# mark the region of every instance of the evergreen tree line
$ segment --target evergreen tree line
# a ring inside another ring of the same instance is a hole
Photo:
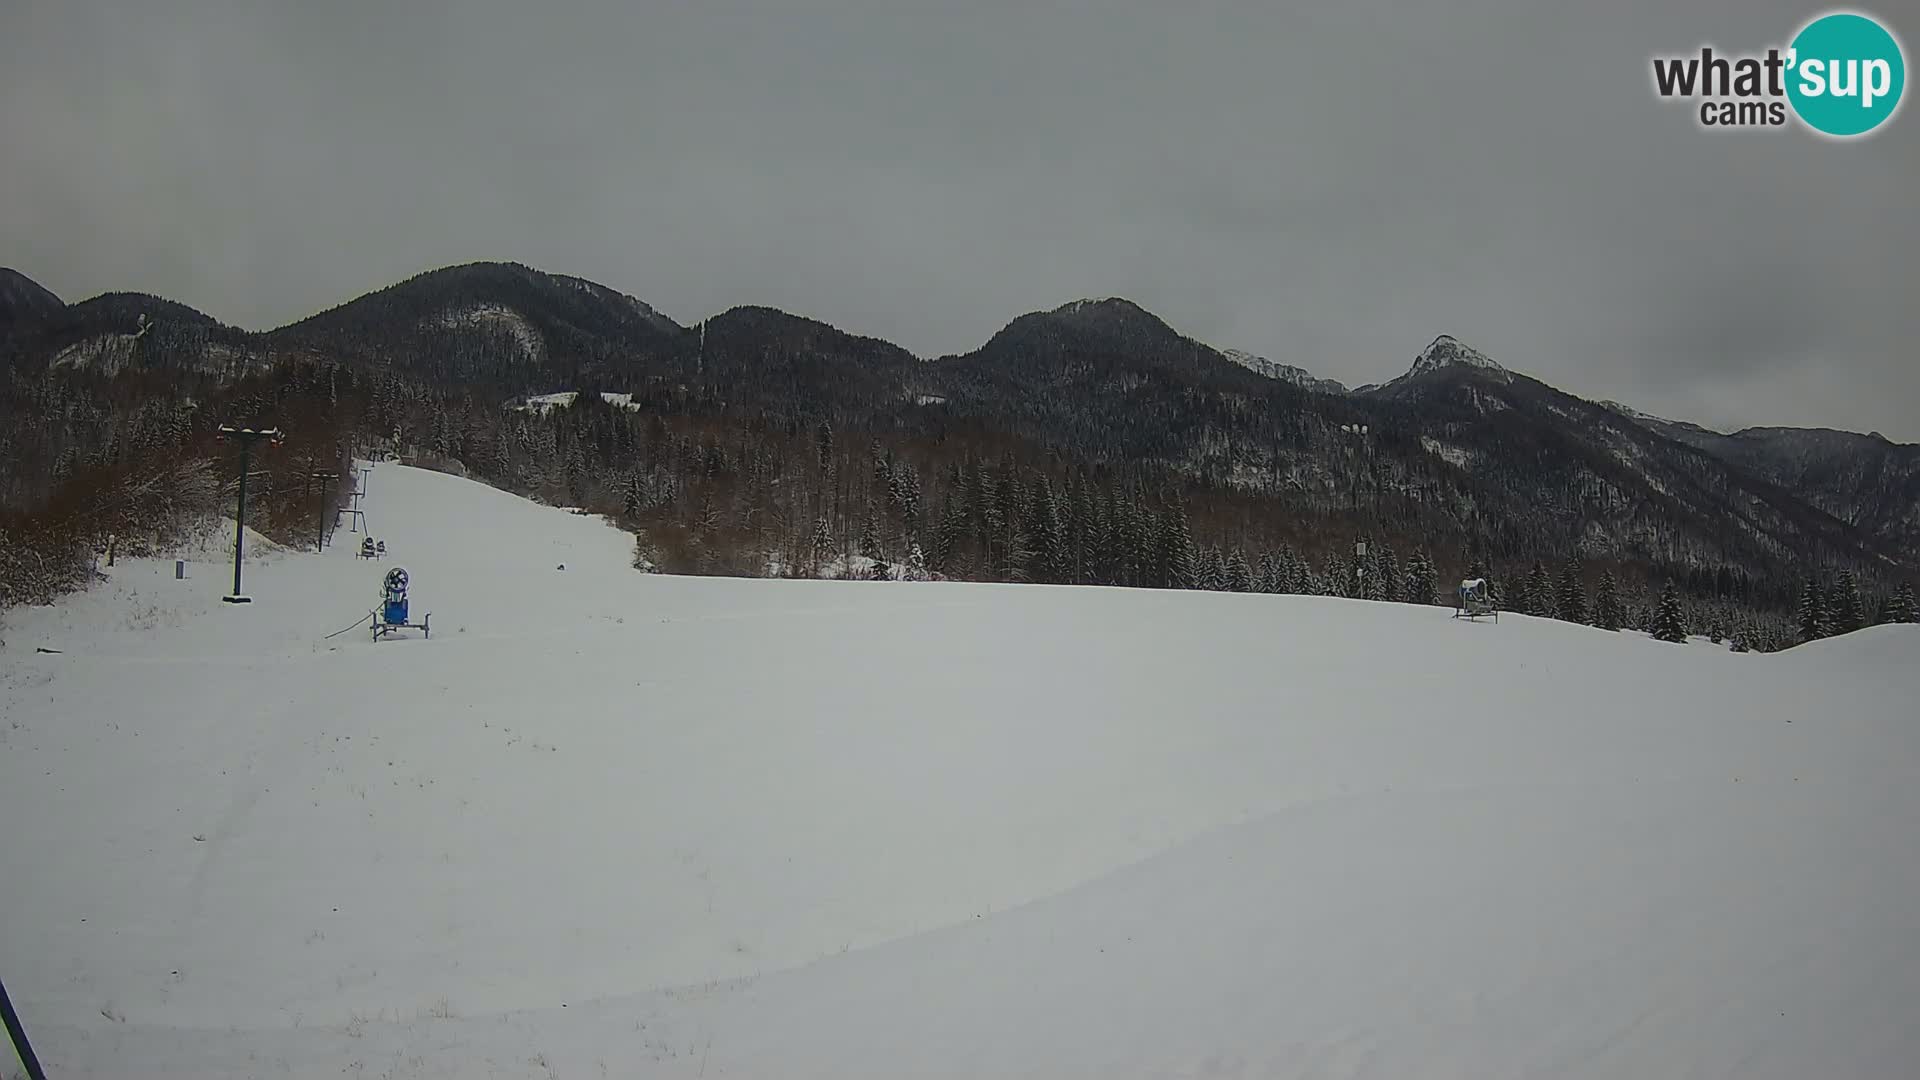
[[[842,429],[772,413],[715,416],[636,396],[637,408],[584,392],[567,405],[502,408],[493,400],[339,362],[283,362],[232,382],[175,375],[165,382],[52,370],[33,380],[11,372],[0,407],[24,423],[0,438],[30,451],[8,473],[0,528],[0,603],[40,602],[85,583],[106,535],[159,544],[186,519],[231,506],[232,455],[211,440],[219,422],[277,424],[290,433],[286,447],[255,457],[249,524],[310,547],[318,494],[311,473],[343,470],[350,452],[398,454],[549,502],[600,512],[636,533],[636,564],[663,572],[1001,581],[1327,595],[1422,604],[1450,604],[1460,577],[1487,577],[1504,608],[1612,629],[1637,628],[1677,641],[1695,632],[1738,648],[1773,649],[1874,621],[1913,618],[1912,584],[1861,585],[1850,572],[1817,588],[1811,621],[1806,592],[1769,570],[1660,564],[1616,554],[1596,576],[1578,556],[1518,561],[1525,540],[1507,530],[1443,530],[1421,513],[1323,506],[1206,482],[1162,463],[1091,463],[999,432]]]

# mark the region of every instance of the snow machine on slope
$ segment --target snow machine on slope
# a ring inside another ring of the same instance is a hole
[[[375,612],[370,635],[374,641],[403,629],[421,629],[425,637],[430,638],[430,613],[424,616],[420,623],[409,622],[409,602],[407,594],[410,578],[404,568],[394,567],[384,577],[381,603]]]
[[[1487,582],[1482,578],[1462,580],[1458,588],[1456,610],[1453,617],[1475,620],[1481,617],[1490,616],[1497,622],[1498,611]]]

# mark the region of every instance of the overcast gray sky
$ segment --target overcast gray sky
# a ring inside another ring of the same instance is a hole
[[[111,288],[157,292],[251,329],[275,326],[433,266],[490,258],[598,279],[687,322],[743,302],[774,305],[933,355],[972,349],[1017,314],[1085,296],[1126,295],[1188,334],[1356,383],[1390,378],[1442,331],[1570,391],[1723,426],[1768,423],[1844,426],[1920,441],[1920,113],[1910,103],[1879,136],[1841,145],[1795,130],[1712,135],[1650,91],[1650,54],[1781,45],[1818,8],[1773,0],[1545,5],[1534,0],[1344,1],[1313,13],[1282,3],[773,2],[274,0],[0,0],[0,258],[73,301]],[[1913,66],[1920,0],[1869,6],[1905,38]]]

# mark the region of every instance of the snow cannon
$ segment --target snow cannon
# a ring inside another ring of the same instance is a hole
[[[409,576],[403,568],[393,567],[385,575],[383,580],[381,604],[372,627],[372,636],[375,640],[404,628],[420,628],[426,637],[430,637],[430,612],[418,625],[409,622],[409,602],[408,598]]]
[[[1497,622],[1498,610],[1486,580],[1482,578],[1461,580],[1458,589],[1455,618],[1466,618],[1471,620],[1490,615]]]
[[[383,586],[383,620],[395,624],[406,624],[408,615],[408,606],[407,593],[409,578],[407,572],[403,568],[395,567],[385,574]]]

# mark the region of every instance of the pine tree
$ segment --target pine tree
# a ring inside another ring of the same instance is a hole
[[[1385,601],[1398,599],[1402,589],[1400,569],[1396,556],[1389,545],[1381,543],[1370,547],[1370,557],[1372,564],[1369,568],[1365,585],[1367,598]]]
[[[1189,589],[1195,586],[1195,553],[1183,504],[1175,503],[1162,514],[1161,521],[1157,580],[1152,583],[1159,588]]]
[[[1282,591],[1293,595],[1304,595],[1312,593],[1311,576],[1311,566],[1289,544],[1282,547],[1280,562],[1282,569]]]
[[[1230,591],[1239,592],[1249,592],[1253,590],[1253,573],[1244,553],[1237,549],[1227,561],[1225,571],[1225,588]]]
[[[1911,583],[1904,583],[1895,591],[1887,609],[1886,622],[1911,624],[1920,621],[1920,609],[1916,609],[1916,600],[1914,588]]]
[[[1581,563],[1576,555],[1568,559],[1561,573],[1558,590],[1559,618],[1576,623],[1586,623],[1588,615]]]
[[[643,508],[642,491],[638,475],[630,473],[624,486],[623,501],[623,513],[629,519],[637,517]]]
[[[1255,580],[1255,590],[1262,593],[1273,594],[1283,592],[1284,582],[1282,565],[1279,559],[1272,551],[1262,554]]]
[[[1687,636],[1686,624],[1677,592],[1671,580],[1664,584],[1657,608],[1652,619],[1652,636],[1657,640],[1674,643],[1685,643]]]
[[[1622,624],[1623,620],[1617,582],[1611,569],[1604,571],[1598,587],[1593,613],[1595,626],[1603,629],[1617,631]]]
[[[930,576],[925,555],[921,546],[917,540],[910,540],[905,574],[906,580],[919,582],[928,580]]]
[[[1830,597],[1827,609],[1829,628],[1829,633],[1835,635],[1848,633],[1861,627],[1861,606],[1856,582],[1852,572],[1843,570],[1839,575]]]
[[[1029,579],[1036,582],[1058,582],[1064,580],[1061,524],[1049,479],[1042,476],[1034,487],[1029,506],[1025,531],[1031,556]]]
[[[827,528],[827,519],[823,516],[813,519],[813,542],[810,546],[809,559],[813,564],[813,576],[818,577],[827,564],[829,555],[833,550],[833,531]]]
[[[944,494],[939,518],[934,530],[930,569],[943,573],[947,572],[959,538],[961,522],[959,509],[956,505],[953,492],[949,490]]]
[[[822,421],[816,432],[816,462],[820,473],[824,476],[831,471],[833,462],[834,440],[832,425]]]
[[[1097,510],[1092,503],[1085,482],[1078,472],[1069,475],[1066,506],[1063,522],[1062,580],[1075,585],[1091,581],[1093,554],[1098,542]]]
[[[1199,569],[1199,579],[1196,584],[1198,588],[1210,591],[1219,591],[1225,588],[1226,570],[1221,552],[1218,547],[1210,547],[1205,554]]]
[[[1554,603],[1550,581],[1542,563],[1536,560],[1533,564],[1523,586],[1522,609],[1525,614],[1543,617],[1552,617],[1554,613]]]
[[[1337,551],[1327,554],[1324,571],[1321,576],[1321,582],[1327,596],[1351,596],[1352,575],[1350,569],[1342,556]]]
[[[888,493],[890,502],[899,514],[903,536],[911,536],[919,531],[921,510],[921,489],[917,468],[909,461],[890,462],[888,473]]]
[[[1803,589],[1798,614],[1800,637],[1803,642],[1816,640],[1828,636],[1828,627],[1824,599],[1817,581],[1809,579]]]
[[[985,517],[988,533],[983,539],[983,546],[991,554],[991,565],[1008,580],[1024,580],[1027,572],[1027,556],[1028,542],[1023,531],[1021,491],[1013,467],[1003,467],[994,485]]]
[[[1513,610],[1523,614],[1532,614],[1534,603],[1530,588],[1530,579],[1523,576],[1520,580],[1516,596],[1514,597]]]
[[[1436,603],[1435,589],[1437,573],[1426,550],[1420,547],[1415,553],[1406,578],[1404,597],[1407,603],[1430,605]]]
[[[1122,517],[1126,524],[1124,552],[1124,560],[1119,568],[1122,574],[1122,584],[1141,587],[1165,587],[1166,547],[1160,531],[1165,522],[1152,515],[1136,494],[1121,502]]]

